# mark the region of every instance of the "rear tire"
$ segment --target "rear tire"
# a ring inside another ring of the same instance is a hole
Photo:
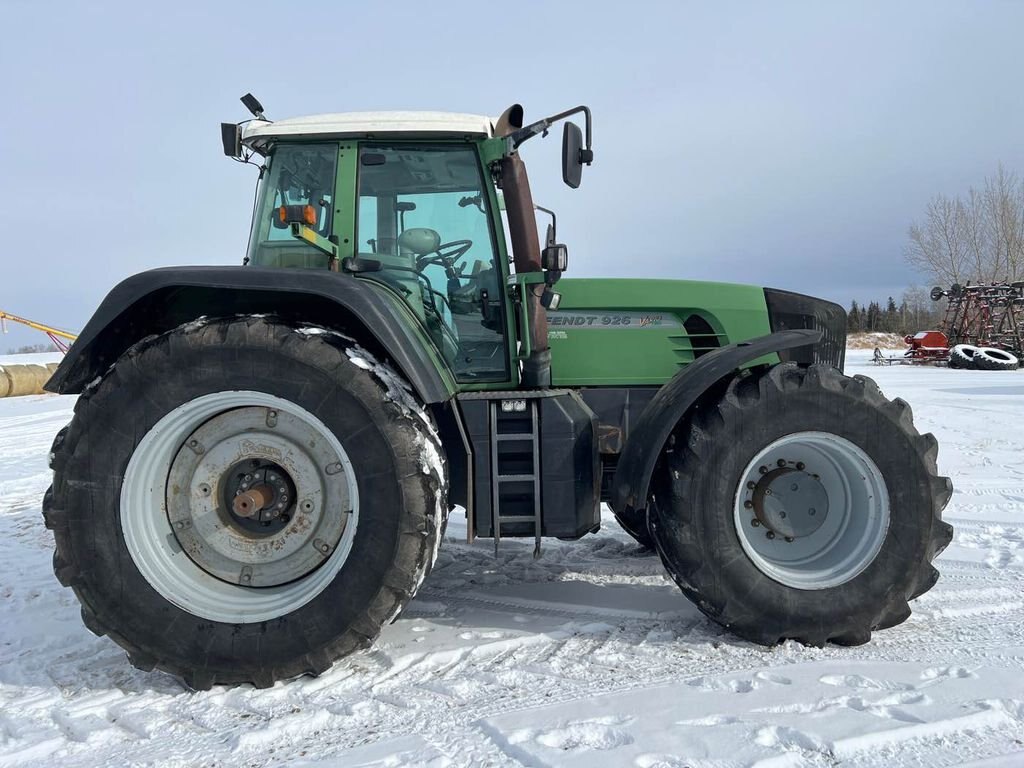
[[[949,480],[936,474],[936,441],[915,431],[909,406],[901,400],[887,401],[869,378],[849,378],[827,365],[803,368],[789,362],[733,380],[719,402],[699,411],[667,457],[667,473],[660,499],[657,490],[649,517],[651,532],[668,571],[686,595],[709,617],[752,642],[769,645],[791,638],[819,647],[828,641],[851,645],[869,641],[872,630],[897,625],[910,615],[908,601],[931,588],[939,575],[930,563],[949,543],[953,530],[940,517],[953,489]]]
[[[1001,370],[1009,371],[1016,370],[1019,366],[1019,359],[1014,355],[1006,351],[994,348],[978,348],[974,355],[974,364],[977,369],[982,370],[994,371]]]
[[[413,596],[434,562],[448,509],[440,443],[427,418],[396,378],[351,341],[321,329],[301,329],[256,317],[190,324],[142,341],[126,352],[96,386],[80,395],[71,424],[57,436],[51,453],[54,481],[44,500],[44,516],[56,539],[55,572],[62,585],[75,589],[87,628],[122,645],[135,667],[168,671],[196,689],[247,682],[262,687],[304,674],[320,674],[339,658],[369,645]],[[250,470],[261,477],[260,494],[276,494],[252,517],[232,504]]]

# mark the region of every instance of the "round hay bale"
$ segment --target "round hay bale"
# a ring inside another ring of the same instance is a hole
[[[7,373],[5,367],[0,367],[0,398],[8,397],[13,387],[13,385],[10,377]]]
[[[45,385],[51,376],[51,373],[45,364],[32,364],[28,366],[31,370],[31,372],[35,378],[36,390],[33,394],[46,394]]]
[[[7,396],[12,397],[41,394],[45,394],[43,386],[49,378],[49,373],[45,366],[30,364],[23,365],[6,366],[4,370],[10,382],[10,386]]]

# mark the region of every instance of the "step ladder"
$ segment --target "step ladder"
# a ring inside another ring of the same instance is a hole
[[[489,404],[491,470],[492,474],[491,491],[492,533],[497,554],[504,525],[529,523],[533,525],[535,543],[534,558],[539,558],[541,550],[541,473],[539,443],[539,424],[537,399],[492,400]]]

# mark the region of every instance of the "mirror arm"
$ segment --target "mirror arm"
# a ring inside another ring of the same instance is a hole
[[[561,120],[578,113],[583,113],[585,117],[585,137],[586,145],[583,151],[586,155],[580,159],[589,166],[593,161],[592,141],[592,118],[590,109],[586,105],[581,105],[548,117],[512,132],[507,137],[512,150],[518,149],[523,143],[534,136],[547,132],[551,125]]]

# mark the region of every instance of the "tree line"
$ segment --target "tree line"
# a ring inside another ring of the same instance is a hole
[[[924,330],[940,329],[946,302],[933,302],[925,288],[914,287],[905,291],[899,303],[891,295],[885,302],[873,301],[862,303],[852,301],[847,313],[847,333],[868,332],[881,332],[908,335]]]
[[[26,345],[15,348],[8,348],[7,353],[8,355],[53,352],[58,351],[56,346],[52,344],[39,343],[39,344]]]

